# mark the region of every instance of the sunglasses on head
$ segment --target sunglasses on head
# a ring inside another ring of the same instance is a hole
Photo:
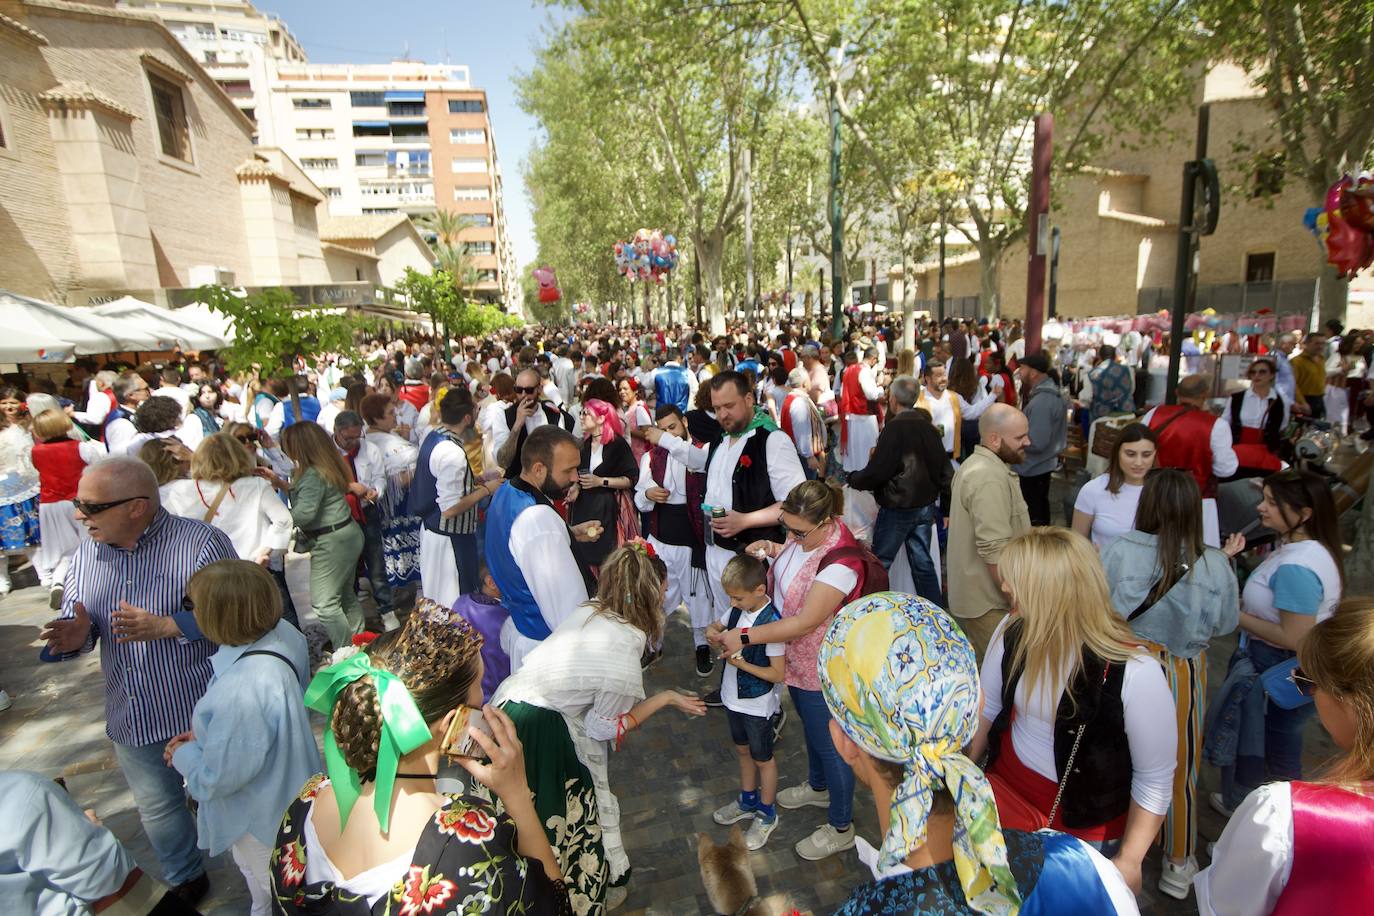
[[[1317,689],[1317,684],[1308,676],[1304,673],[1300,667],[1295,667],[1289,674],[1289,679],[1295,686],[1301,695],[1305,697],[1313,697]]]
[[[72,500],[74,507],[85,516],[89,518],[104,512],[114,507],[139,499],[148,499],[148,496],[133,496],[112,501],[100,503],[91,503],[78,498]]]

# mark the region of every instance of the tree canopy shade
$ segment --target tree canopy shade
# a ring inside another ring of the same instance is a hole
[[[246,295],[220,285],[206,285],[197,289],[197,299],[212,310],[233,320],[236,338],[223,352],[230,371],[280,377],[287,380],[296,417],[301,415],[295,363],[298,359],[315,357],[324,353],[353,353],[354,347],[353,332],[365,324],[346,314],[337,314],[327,310],[299,306],[293,294],[283,288],[272,288]]]

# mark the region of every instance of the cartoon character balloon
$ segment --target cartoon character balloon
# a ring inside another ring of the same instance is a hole
[[[658,284],[678,266],[678,255],[675,236],[641,227],[630,240],[617,241],[612,247],[617,272],[631,282],[654,280]]]
[[[1304,221],[1326,250],[1328,263],[1335,267],[1341,277],[1348,278],[1374,263],[1374,178],[1363,172],[1357,179],[1347,174],[1330,186],[1320,210],[1309,210]]]
[[[555,273],[553,269],[547,266],[543,266],[532,270],[532,274],[537,281],[539,286],[538,298],[540,302],[549,303],[556,302],[561,299],[561,291],[558,287]]]

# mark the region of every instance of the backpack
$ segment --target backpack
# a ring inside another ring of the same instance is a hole
[[[857,558],[862,566],[859,580],[855,588],[845,599],[845,604],[865,596],[888,590],[889,586],[888,572],[870,548],[859,541],[851,545],[838,547],[828,553],[822,560],[818,569],[818,573],[839,560],[849,558]]]

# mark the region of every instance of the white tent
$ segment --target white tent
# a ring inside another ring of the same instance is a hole
[[[233,319],[211,309],[203,303],[196,302],[177,309],[170,310],[170,314],[180,323],[190,325],[206,333],[222,339],[227,343],[235,339]]]
[[[99,315],[123,319],[136,325],[140,328],[159,337],[174,339],[181,348],[191,350],[219,349],[228,343],[224,337],[203,329],[191,320],[180,317],[179,313],[127,296],[118,300],[95,307],[93,311]]]
[[[21,328],[7,327],[0,335],[0,363],[71,362],[74,358],[74,345],[67,341],[54,339],[46,335],[39,336]]]
[[[64,307],[0,289],[0,337],[18,331],[44,342],[49,346],[60,347],[64,341],[79,355],[132,351],[154,351],[174,349],[176,342],[145,331],[125,319],[99,315],[92,310]]]

